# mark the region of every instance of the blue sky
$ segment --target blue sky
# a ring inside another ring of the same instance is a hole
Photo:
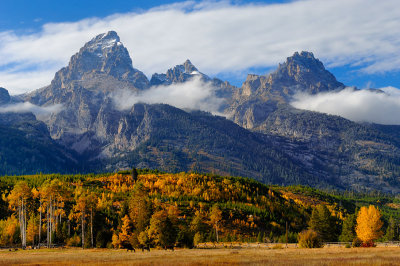
[[[204,73],[225,79],[239,86],[249,73],[263,74],[270,71],[296,51],[307,50],[313,52],[340,81],[350,86],[379,88],[389,86],[400,87],[400,14],[397,1],[348,0],[260,1],[127,1],[119,0],[109,1],[79,0],[59,1],[40,0],[32,1],[14,0],[10,1],[0,0],[0,86],[6,87],[13,94],[22,93],[49,84],[56,70],[67,64],[69,59],[84,43],[103,31],[116,30],[132,56],[134,66],[149,76],[155,72],[162,72],[188,58]]]
[[[135,11],[140,12],[162,5],[185,2],[187,0],[166,0],[162,1],[142,0],[113,0],[111,1],[101,0],[34,0],[0,0],[0,13],[1,11],[0,22],[0,31],[14,30],[21,32],[27,32],[38,31],[43,24],[48,23],[75,21],[90,17],[103,17],[118,13],[123,13],[131,11]],[[255,3],[261,4],[264,3],[282,3],[288,1],[278,0],[270,0],[268,1],[233,1],[238,4]]]

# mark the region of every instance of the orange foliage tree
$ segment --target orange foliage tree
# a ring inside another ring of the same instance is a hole
[[[384,223],[381,220],[381,214],[378,208],[372,205],[368,207],[362,207],[358,213],[357,220],[356,232],[359,239],[366,243],[373,241],[377,239],[382,236],[383,232],[380,230]]]
[[[9,204],[11,209],[18,211],[19,223],[20,227],[21,239],[22,247],[26,249],[26,230],[27,220],[26,211],[28,203],[32,196],[30,189],[25,181],[19,181],[14,187],[10,194],[9,193],[8,198]]]

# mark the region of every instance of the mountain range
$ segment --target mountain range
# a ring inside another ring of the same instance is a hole
[[[236,175],[250,177],[269,184],[302,184],[325,188],[362,191],[373,190],[395,193],[400,190],[400,149],[399,127],[354,122],[338,116],[296,109],[290,103],[297,93],[315,94],[342,90],[347,87],[337,80],[311,52],[296,53],[279,66],[274,72],[264,75],[249,74],[241,87],[236,87],[225,81],[207,76],[199,70],[188,60],[162,73],[154,73],[149,80],[140,70],[133,67],[132,60],[116,32],[111,31],[97,36],[84,45],[71,59],[68,65],[57,72],[50,85],[24,95],[10,96],[6,89],[0,88],[0,174],[6,175],[46,172],[68,173],[114,171],[136,167],[176,172],[183,171],[210,172],[223,175]],[[211,95],[220,102],[214,114],[192,108],[179,108],[163,103],[154,103],[139,100],[122,107],[121,103],[125,95],[135,96],[150,95],[156,91],[168,90],[169,86],[190,85],[195,79],[211,88]],[[36,107],[51,111],[39,114],[8,107],[32,104]]]

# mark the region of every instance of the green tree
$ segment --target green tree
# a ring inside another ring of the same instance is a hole
[[[135,230],[139,233],[144,231],[149,224],[151,215],[151,206],[150,201],[148,196],[148,192],[145,187],[141,182],[137,182],[134,187],[131,196],[129,200],[129,215],[132,222]]]
[[[206,222],[206,218],[201,211],[196,211],[196,212],[190,224],[190,228],[193,233],[195,234],[198,232],[202,234],[206,233],[207,232],[207,228],[208,226]]]
[[[343,242],[352,242],[356,236],[355,228],[356,226],[356,214],[352,214],[347,216],[346,220],[344,220],[342,228],[342,232],[339,238],[340,241]]]
[[[200,243],[203,242],[203,234],[199,232],[198,232],[196,233],[195,233],[193,241],[195,246],[196,246]]]
[[[332,216],[329,210],[326,205],[320,204],[313,209],[311,217],[309,223],[310,228],[320,235],[322,241],[328,242],[331,241],[336,241],[338,236],[338,222],[337,218]]]
[[[150,220],[150,226],[148,232],[149,238],[154,241],[155,245],[165,248],[172,246],[174,246],[176,239],[177,235],[177,231],[170,219],[166,210],[161,210],[154,213]]]
[[[398,226],[396,222],[392,216],[390,216],[388,223],[388,227],[387,227],[385,236],[384,237],[386,241],[394,241],[398,240],[398,235],[397,228]]]
[[[260,231],[258,234],[257,238],[257,242],[262,243],[263,241],[263,232]]]

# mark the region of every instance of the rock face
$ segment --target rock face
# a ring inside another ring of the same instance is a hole
[[[30,113],[16,113],[10,112],[0,113],[0,175],[8,174],[12,175],[19,174],[34,174],[40,172],[80,172],[76,155],[67,148],[62,146],[51,138],[46,124],[37,120],[34,114]],[[7,104],[14,104],[13,100],[6,89],[0,87],[0,105]]]
[[[135,92],[148,88],[149,83],[146,76],[132,66],[132,61],[127,50],[120,41],[119,37],[113,30],[105,34],[100,34],[83,46],[71,59],[68,66],[58,71],[50,85],[32,93],[26,96],[26,100],[38,105],[47,106],[55,104],[62,104],[64,110],[53,115],[45,121],[49,128],[52,138],[57,139],[61,144],[71,148],[82,154],[92,154],[88,157],[97,157],[103,146],[114,140],[116,129],[109,129],[115,123],[114,119],[121,115],[116,111],[112,98],[117,91],[124,90]]]
[[[343,89],[344,85],[336,80],[336,79],[323,65],[312,53],[303,51],[300,54],[296,52],[292,57],[288,57],[285,63],[279,65],[276,71],[264,76],[252,75],[248,75],[246,80],[240,89],[236,90],[230,105],[226,112],[234,121],[245,128],[252,129],[259,127],[267,118],[270,113],[274,111],[280,106],[288,106],[292,96],[299,92],[314,94],[316,93]]]
[[[209,77],[198,71],[198,69],[192,64],[190,60],[186,60],[183,64],[177,65],[173,68],[169,69],[165,74],[159,74],[157,73],[153,74],[150,83],[152,86],[163,85],[169,85],[173,83],[180,83],[185,82],[191,79],[196,76],[200,76],[204,81],[209,81],[210,79]]]
[[[5,88],[0,87],[0,105],[9,103],[11,100],[9,93]]]
[[[213,79],[200,72],[189,60],[168,70],[163,74],[154,74],[149,82],[143,73],[133,67],[131,58],[116,33],[111,31],[97,36],[86,44],[71,59],[68,66],[58,71],[50,85],[24,96],[24,100],[43,106],[62,104],[62,110],[45,119],[47,128],[30,114],[30,118],[0,116],[4,131],[13,123],[12,130],[21,130],[15,135],[28,133],[27,127],[16,126],[15,122],[27,125],[35,124],[35,132],[42,132],[39,138],[53,152],[59,154],[60,167],[80,168],[70,162],[79,161],[84,167],[80,171],[112,171],[136,166],[171,171],[193,171],[248,176],[267,183],[284,184],[305,184],[322,187],[345,189],[365,190],[378,188],[385,191],[398,192],[400,187],[400,148],[399,127],[389,127],[358,124],[340,117],[295,109],[289,104],[294,94],[300,92],[312,94],[343,89],[344,85],[335,78],[311,52],[296,53],[278,66],[277,70],[267,75],[249,75],[240,89],[218,79]],[[226,99],[220,111],[225,113],[228,119],[197,111],[184,111],[168,105],[138,103],[128,108],[120,108],[115,100],[123,92],[140,93],[154,86],[168,86],[191,81],[199,76],[199,81],[213,87],[216,96]],[[0,89],[0,104],[10,102],[9,94]],[[64,147],[62,152],[56,147]]]
[[[275,138],[273,146],[281,149],[294,160],[298,161],[315,176],[323,176],[332,186],[344,189],[349,188],[360,190],[378,186],[383,190],[397,191],[399,182],[396,173],[400,173],[400,166],[396,163],[400,149],[398,138],[391,136],[377,129],[375,125],[362,125],[340,117],[295,109],[290,104],[291,99],[294,94],[301,92],[312,94],[343,89],[344,85],[336,80],[334,76],[324,68],[323,64],[309,52],[301,52],[290,57],[271,74],[263,76],[249,75],[241,88],[237,89],[226,112],[234,122],[254,132],[258,132]],[[382,168],[382,164],[391,165],[397,164],[395,168]]]
[[[94,74],[104,74],[112,77],[120,81],[125,81],[131,83],[135,88],[144,89],[148,87],[148,81],[146,76],[138,70],[132,67],[132,61],[127,50],[120,41],[120,39],[116,32],[110,31],[107,33],[98,35],[82,47],[78,53],[71,57],[68,67],[64,68],[57,72],[52,84],[54,86],[64,88],[66,84],[72,81],[85,80],[87,75]]]
[[[237,88],[226,81],[223,81],[217,78],[211,78],[201,72],[192,64],[190,60],[186,60],[183,64],[177,65],[175,67],[168,69],[166,73],[159,74],[157,73],[153,74],[149,84],[152,86],[167,86],[173,84],[177,84],[186,82],[191,81],[197,77],[201,82],[206,83],[214,88],[214,92],[216,97],[221,98],[226,100],[221,105],[219,112],[223,113],[226,108],[228,108],[228,104]]]

